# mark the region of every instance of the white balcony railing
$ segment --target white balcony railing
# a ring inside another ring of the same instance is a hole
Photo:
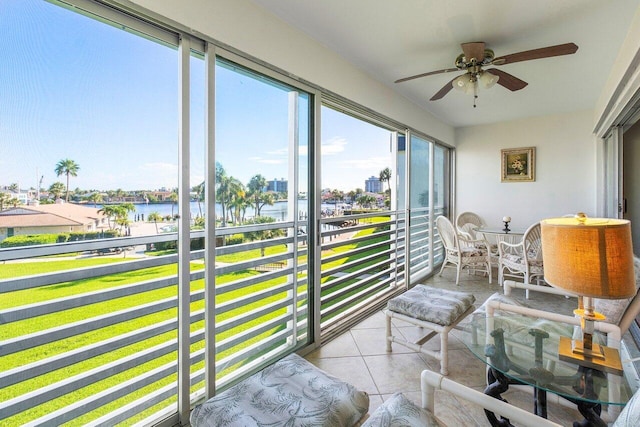
[[[178,288],[176,233],[140,237],[129,237],[26,247],[0,249],[0,425],[59,425],[65,423],[99,425],[146,423],[177,413]],[[309,336],[308,251],[305,223],[283,222],[216,229],[215,308],[216,389],[224,388],[259,365],[306,344]],[[319,319],[323,335],[340,329],[406,287],[406,223],[403,212],[376,213],[321,219],[321,295]],[[204,232],[191,232],[190,275],[190,373],[190,393],[194,402],[204,394],[204,305],[205,249],[201,249]],[[430,268],[428,253],[420,250],[429,240],[427,223],[412,221],[411,264],[421,269]],[[221,245],[239,235],[266,231],[278,237],[237,244]],[[167,251],[148,251],[152,244],[157,249],[168,246]],[[112,253],[110,248],[135,248]]]

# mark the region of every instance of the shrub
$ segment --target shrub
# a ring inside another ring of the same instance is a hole
[[[0,247],[6,248],[9,247],[29,246],[33,245],[52,244],[57,243],[59,238],[65,238],[61,241],[66,241],[67,236],[63,235],[51,234],[39,234],[37,235],[22,235],[9,237],[5,239],[0,243]]]
[[[234,234],[227,237],[225,245],[231,245],[240,244],[244,242],[245,238],[243,233],[238,233],[240,234]]]

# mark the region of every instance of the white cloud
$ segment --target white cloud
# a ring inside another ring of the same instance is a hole
[[[321,148],[321,153],[323,156],[328,155],[334,155],[343,152],[348,142],[345,138],[341,137],[334,137],[327,141],[323,141]]]

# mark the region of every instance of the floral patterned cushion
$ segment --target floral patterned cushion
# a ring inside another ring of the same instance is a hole
[[[514,254],[503,254],[501,261],[503,265],[513,270],[524,271],[524,259],[522,256]],[[543,264],[542,260],[537,260],[531,256],[528,260],[529,262],[529,269],[531,273],[543,273]]]
[[[369,398],[365,392],[357,390],[351,385],[327,374],[296,354],[291,354],[251,376],[198,406],[192,411],[190,419],[192,426],[273,427],[295,427],[310,426],[327,427],[354,426],[368,412]]]
[[[487,255],[487,251],[483,249],[472,247],[462,247],[460,250],[462,258],[463,257],[480,257],[485,256]]]
[[[382,404],[361,427],[435,427],[442,426],[434,416],[428,411],[417,406],[400,393],[396,393]]]
[[[389,300],[387,308],[392,311],[425,321],[445,326],[451,325],[474,304],[475,298],[473,294],[430,287],[425,285],[418,285],[399,296]]]
[[[594,307],[596,311],[605,315],[606,317],[605,321],[617,325],[619,324],[628,306],[634,298],[634,297],[629,297],[631,298],[610,300],[602,299],[595,299],[594,303]],[[634,257],[635,278],[636,290],[637,290],[640,284],[640,258]],[[640,298],[637,294],[635,298]]]

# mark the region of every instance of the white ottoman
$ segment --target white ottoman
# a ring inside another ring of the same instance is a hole
[[[461,320],[474,311],[475,298],[473,294],[430,287],[425,285],[418,285],[401,295],[390,300],[384,312],[386,316],[386,339],[387,351],[392,351],[392,343],[396,342],[413,350],[421,352],[440,360],[440,372],[444,375],[448,375],[448,334]],[[396,318],[425,329],[429,332],[415,342],[410,342],[401,337],[392,335],[391,318]],[[424,348],[424,344],[440,333],[440,351],[434,351]]]

